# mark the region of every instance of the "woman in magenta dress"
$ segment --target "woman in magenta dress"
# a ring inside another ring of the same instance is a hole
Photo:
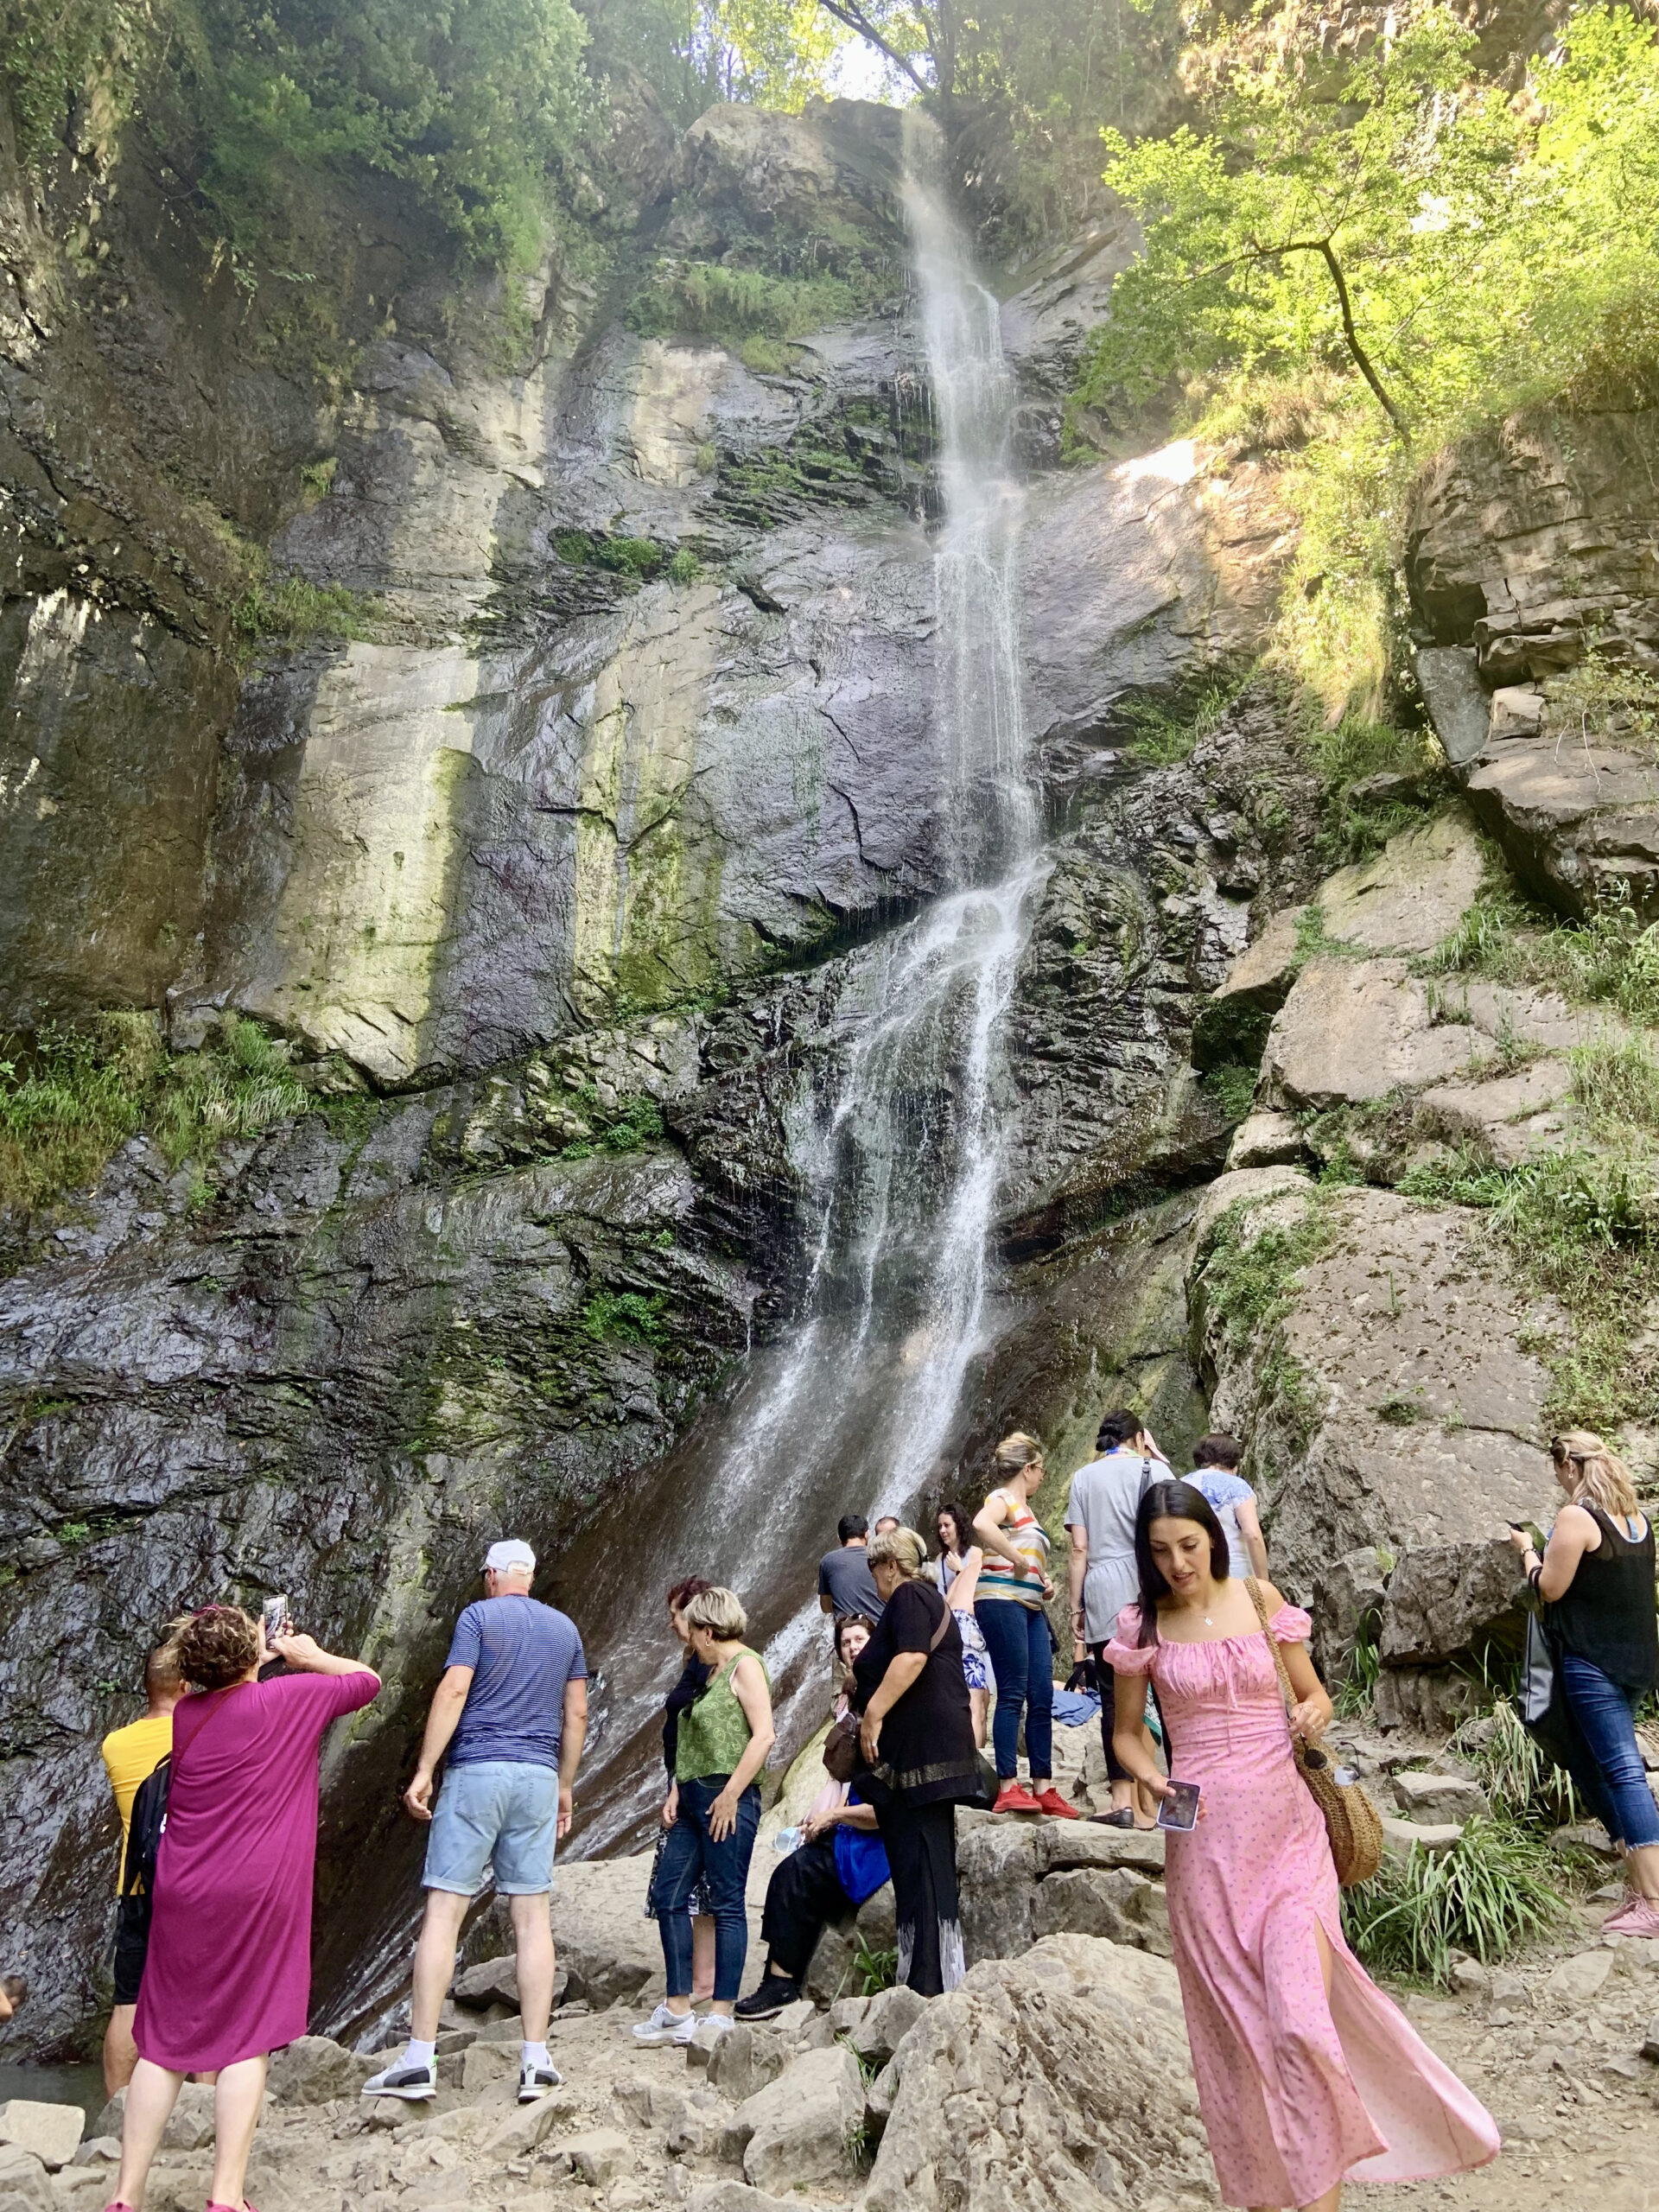
[[[1154,1681],[1169,1733],[1173,1777],[1201,1787],[1197,1829],[1167,1835],[1166,1881],[1172,1933],[1200,2104],[1224,2201],[1257,2212],[1338,2212],[1344,2179],[1383,2183],[1435,2177],[1484,2164],[1501,2147],[1493,2120],[1368,1977],[1342,1937],[1336,1875],[1322,1819],[1293,1762],[1291,1731],[1310,1743],[1327,1726],[1332,1709],[1306,1649],[1309,1616],[1259,1586],[1298,1700],[1287,1716],[1272,1654],[1248,1589],[1230,1576],[1228,1541],[1202,1494],[1185,1483],[1153,1485],[1139,1507],[1136,1535],[1141,1604],[1123,1610],[1105,1655],[1117,1678],[1115,1745],[1124,1765],[1160,1798],[1168,1787],[1147,1755],[1142,1726],[1146,1676]]]
[[[295,1671],[261,1683],[257,1670],[270,1658],[262,1626],[235,1606],[213,1605],[177,1624],[175,1643],[183,1678],[206,1694],[188,1699],[175,1710],[167,1821],[158,1855],[149,1941],[133,2030],[140,2056],[127,2095],[116,2206],[138,2210],[150,2164],[186,2074],[215,2071],[215,2161],[208,2212],[243,2212],[245,2174],[264,2094],[267,2055],[307,2032],[320,1740],[334,1718],[365,1707],[378,1692],[379,1677],[359,1662],[327,1655],[307,1635],[278,1637],[275,1649]]]

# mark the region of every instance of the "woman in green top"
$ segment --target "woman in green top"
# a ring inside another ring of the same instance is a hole
[[[691,2005],[693,1964],[689,1900],[700,1878],[706,1882],[715,1924],[715,1993],[709,2018],[720,2028],[730,2027],[746,1963],[748,1934],[745,1891],[761,1808],[758,1781],[774,1739],[769,1680],[761,1659],[741,1642],[748,1624],[743,1607],[731,1590],[714,1586],[694,1597],[683,1612],[692,1651],[709,1670],[708,1684],[679,1719],[676,1764],[678,1812],[658,1863],[651,1901],[661,1930],[666,1971],[667,2000],[632,2031],[642,2044],[689,2043],[699,2023]]]

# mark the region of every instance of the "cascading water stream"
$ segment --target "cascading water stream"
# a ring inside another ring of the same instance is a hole
[[[734,1403],[697,1427],[671,1459],[652,1535],[615,1586],[639,1614],[676,1573],[694,1571],[730,1580],[752,1610],[752,1636],[765,1636],[785,1730],[792,1696],[822,1700],[818,1611],[809,1578],[823,1534],[845,1509],[902,1510],[929,1483],[949,1452],[967,1369],[985,1339],[988,1243],[1007,1118],[999,1035],[1027,939],[1033,895],[1045,872],[1025,745],[1017,563],[1024,498],[1009,455],[1014,386],[1001,349],[996,299],[978,280],[942,183],[939,134],[925,117],[906,117],[906,212],[936,433],[943,518],[935,539],[935,697],[944,858],[952,889],[855,966],[836,1011],[835,1079],[804,1079],[790,1120],[790,1153],[805,1197],[811,1269],[791,1339],[758,1355]],[[605,1653],[607,1737],[600,1760],[618,1783],[586,1845],[598,1847],[627,1828],[657,1787],[637,1746],[659,1702],[664,1656],[650,1637]]]
[[[785,1745],[810,1731],[824,1703],[823,1640],[812,1573],[824,1539],[842,1510],[903,1510],[949,1461],[965,1375],[986,1337],[988,1243],[1007,1122],[1000,1037],[1044,869],[1024,743],[1017,564],[1023,499],[1008,457],[1013,394],[993,296],[978,282],[938,178],[938,135],[925,118],[906,116],[906,212],[936,429],[944,516],[935,540],[936,704],[943,838],[950,890],[890,939],[853,962],[834,1017],[833,1051],[809,1067],[789,1117],[790,1152],[804,1195],[810,1267],[798,1320],[787,1341],[758,1351],[736,1398],[698,1421],[601,1550],[567,1563],[561,1599],[581,1620],[603,1682],[582,1776],[581,1850],[592,1853],[630,1834],[661,1795],[655,1735],[671,1655],[664,1640],[661,1592],[679,1575],[695,1571],[736,1587],[751,1612],[751,1640],[766,1641]]]

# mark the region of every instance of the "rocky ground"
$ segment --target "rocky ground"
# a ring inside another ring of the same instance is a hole
[[[438,2095],[425,2107],[361,2098],[360,2084],[383,2059],[313,2037],[276,2057],[248,2190],[263,2212],[512,2212],[551,2201],[589,2212],[639,2212],[684,2204],[708,2212],[856,2204],[872,2212],[1191,2212],[1217,2202],[1191,2079],[1161,1895],[1162,1836],[966,1815],[959,1845],[971,1970],[963,1990],[929,2006],[904,1990],[855,1996],[855,1930],[828,1931],[809,1980],[817,2000],[721,2039],[704,2031],[689,2050],[641,2048],[630,2031],[661,1992],[660,1950],[642,1909],[648,1858],[577,1863],[560,1871],[554,1907],[562,2000],[549,2037],[565,2085],[531,2108],[514,2102],[519,2025],[511,1960],[489,1960],[462,1973],[444,2017]],[[1611,1891],[1573,1904],[1552,1936],[1491,1967],[1461,1960],[1449,1991],[1395,1990],[1418,2031],[1495,2113],[1505,2139],[1500,2159],[1475,2175],[1367,2190],[1363,2204],[1511,2212],[1593,2199],[1599,2212],[1649,2212],[1659,2193],[1659,1943],[1601,1936]],[[101,2212],[121,2118],[118,2098],[76,2144],[73,2121],[0,2106],[0,2212]],[[200,2212],[211,2167],[211,2093],[187,2087],[156,2170],[148,2212]],[[1405,1764],[1422,1745],[1339,1723],[1343,1751],[1419,1818],[1446,1810],[1467,1783]],[[796,1816],[814,1764],[805,1753],[767,1818],[752,1872],[750,1984],[762,1964],[758,1923],[778,1828]],[[1096,1731],[1059,1730],[1057,1769],[1079,1805],[1101,1796]],[[886,1894],[867,1907],[858,1932],[871,1952],[892,1942]]]

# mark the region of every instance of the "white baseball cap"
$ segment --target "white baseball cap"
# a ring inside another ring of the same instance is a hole
[[[498,1541],[488,1548],[484,1563],[486,1571],[505,1572],[517,1567],[533,1573],[537,1563],[536,1555],[531,1547],[520,1539]]]

